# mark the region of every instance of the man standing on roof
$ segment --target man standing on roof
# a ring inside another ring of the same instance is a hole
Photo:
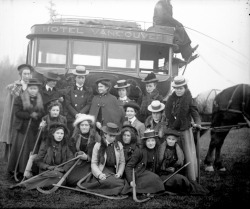
[[[190,46],[191,42],[191,41],[182,24],[175,19],[173,17],[173,13],[172,9],[171,0],[159,0],[156,4],[154,10],[154,15],[153,20],[154,26],[157,25],[173,27],[175,27],[174,39],[174,43],[178,46],[174,51],[176,53],[181,53],[181,54],[185,61],[190,62],[198,57],[198,55],[197,54],[193,55],[191,54],[198,48],[198,44],[197,46],[193,48]]]

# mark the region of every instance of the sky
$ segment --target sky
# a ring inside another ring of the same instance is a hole
[[[192,41],[191,46],[199,45],[197,51],[199,57],[187,66],[184,75],[188,81],[188,85],[194,97],[199,93],[205,91],[212,89],[223,89],[241,83],[250,83],[250,15],[250,4],[249,0],[172,0],[174,18],[183,24]],[[20,56],[25,56],[27,47],[28,40],[25,36],[30,33],[30,28],[35,24],[46,23],[49,19],[49,15],[47,7],[49,6],[49,0],[0,0],[0,61],[7,57],[14,63],[21,64],[17,63]],[[140,21],[152,22],[154,7],[158,0],[53,0],[57,14],[109,18]]]

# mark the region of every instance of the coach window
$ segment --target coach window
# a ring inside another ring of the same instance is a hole
[[[38,66],[51,65],[59,66],[64,65],[66,64],[67,50],[67,40],[63,40],[47,39],[40,39],[38,43]]]
[[[136,68],[136,62],[137,46],[136,44],[114,43],[108,43],[108,57],[107,64],[109,68],[124,68],[131,69],[131,70]]]
[[[100,67],[102,64],[102,52],[103,44],[102,42],[94,41],[82,41],[76,40],[72,42],[72,63],[70,63],[74,66],[79,65],[89,66]]]

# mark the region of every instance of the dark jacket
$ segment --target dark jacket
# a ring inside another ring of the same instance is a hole
[[[62,93],[61,94],[55,86],[52,91],[47,91],[46,87],[44,86],[40,89],[39,93],[40,91],[43,101],[45,113],[49,112],[48,111],[48,105],[49,105],[51,101],[58,99],[63,96]]]
[[[148,160],[147,157],[147,152],[146,148],[140,149],[141,148],[136,148],[131,158],[127,164],[125,170],[126,178],[128,182],[131,182],[132,180],[132,176],[133,168],[135,168],[135,172],[138,176],[146,170]],[[155,151],[156,155],[155,157],[154,166],[155,170],[153,172],[155,173],[159,168],[159,161],[158,157],[157,150]]]
[[[114,96],[109,93],[106,94],[102,95],[95,95],[92,101],[91,107],[89,113],[90,115],[94,115],[98,121],[98,119],[98,115],[100,110],[102,111],[102,121],[100,121],[98,122],[103,122],[103,125],[106,125],[108,121],[116,124],[120,127],[122,126],[124,116],[124,112],[121,108],[118,103],[118,101],[115,96]]]
[[[182,131],[189,129],[191,126],[191,122],[193,117],[194,122],[198,124],[200,124],[200,117],[198,111],[198,109],[192,97],[191,93],[187,88],[183,96],[179,97],[177,96],[175,92],[173,92],[171,96],[167,100],[165,108],[165,112],[168,123],[169,128],[170,128]]]
[[[59,116],[55,118],[51,118],[49,114],[45,115],[47,116],[42,117],[42,121],[43,119],[46,123],[46,129],[49,130],[50,126],[50,124],[55,122],[60,123],[61,123],[67,126],[67,120],[65,116],[61,115],[59,115]]]
[[[88,114],[93,96],[93,92],[91,88],[84,86],[82,91],[78,90],[75,85],[74,87],[70,87],[67,92],[65,100],[67,113],[66,114],[66,115],[68,122],[73,122],[75,119],[75,115],[79,113],[81,113]]]
[[[73,155],[66,143],[63,144],[62,141],[58,143],[57,143],[53,140],[50,145],[46,140],[44,141],[43,141],[40,147],[38,154],[35,159],[34,161],[40,169],[42,171],[46,170],[48,166],[55,166],[63,163],[73,158]],[[65,164],[65,165],[61,167],[66,171],[72,166],[74,162],[72,160],[72,162]]]
[[[88,157],[88,161],[92,161],[91,160],[93,148],[96,142],[100,142],[101,141],[101,137],[100,136],[97,132],[93,131],[93,134],[90,134],[88,138],[86,138],[79,133],[74,136],[72,136],[69,142],[69,146],[73,154],[78,153],[76,152],[82,151],[86,153]],[[84,149],[80,149],[83,147],[84,147]],[[83,145],[86,144],[86,146]]]

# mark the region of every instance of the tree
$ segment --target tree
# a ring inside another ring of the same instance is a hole
[[[55,8],[56,4],[52,2],[54,1],[52,0],[49,1],[49,6],[45,8],[49,9],[48,10],[50,17],[50,22],[54,21],[53,20],[53,17],[57,15],[56,9]]]

